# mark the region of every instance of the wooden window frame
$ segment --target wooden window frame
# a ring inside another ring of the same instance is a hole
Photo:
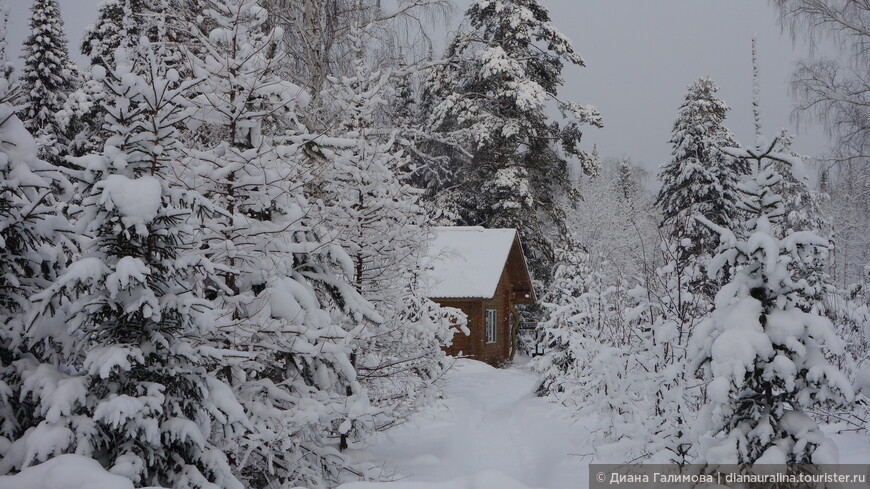
[[[496,308],[486,308],[484,312],[485,340],[485,344],[493,344],[497,342],[498,316]],[[490,312],[492,316],[492,324],[490,324]]]

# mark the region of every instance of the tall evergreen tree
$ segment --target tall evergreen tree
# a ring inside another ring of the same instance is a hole
[[[435,132],[460,142],[462,151],[447,150],[448,158],[434,161],[447,162],[447,168],[432,167],[421,183],[450,210],[455,213],[459,224],[518,228],[526,244],[532,271],[536,279],[548,282],[553,273],[554,251],[567,237],[563,213],[556,201],[569,190],[567,158],[578,158],[585,172],[592,172],[597,164],[579,145],[582,125],[602,125],[597,109],[559,100],[557,93],[563,82],[561,73],[566,63],[584,67],[584,61],[575,51],[570,41],[550,24],[550,13],[536,0],[475,0],[465,13],[466,28],[456,35],[448,47],[443,64],[438,64],[425,84],[422,109],[428,116],[428,126]],[[548,102],[555,103],[567,120],[563,123],[551,120],[544,109]],[[447,178],[439,181],[430,176],[447,174]]]
[[[129,43],[123,39],[129,34],[132,40],[138,32],[127,32],[125,27],[133,27],[125,18],[125,0],[106,0],[99,5],[96,22],[88,27],[80,45],[80,51],[89,61],[91,65],[113,66],[114,51],[123,44],[128,44],[123,47],[130,48]],[[135,5],[141,4],[141,1],[134,0]]]
[[[718,225],[729,226],[735,223],[738,217],[738,195],[736,185],[741,175],[746,173],[745,163],[736,161],[720,149],[739,146],[736,139],[723,124],[729,108],[721,99],[717,98],[718,87],[711,78],[705,77],[690,85],[685,101],[680,105],[678,117],[674,124],[670,142],[673,146],[671,161],[661,166],[659,177],[662,186],[655,201],[662,214],[662,224],[676,243],[687,239],[682,254],[697,257],[714,252],[718,241],[716,235],[695,221],[693,216],[700,214]]]
[[[627,158],[620,159],[616,177],[616,187],[620,194],[621,199],[631,204],[639,191],[640,183],[635,173],[636,169],[632,166],[631,161]]]
[[[103,126],[105,117],[103,107],[109,96],[102,82],[94,78],[92,73],[95,66],[100,70],[106,69],[101,65],[93,65],[90,69],[82,73],[82,82],[80,87],[69,94],[64,103],[62,111],[58,113],[57,117],[62,129],[69,136],[67,150],[71,156],[81,156],[101,151],[105,140],[111,135]]]
[[[810,188],[807,175],[803,174],[796,176],[787,163],[776,161],[773,168],[782,177],[773,189],[782,199],[785,215],[772,226],[775,236],[782,238],[793,232],[812,232],[829,241],[830,252],[834,249],[830,226],[821,210],[822,195]],[[833,311],[828,311],[827,304],[837,293],[828,272],[830,259],[829,253],[818,254],[811,260],[796,261],[790,265],[796,280],[806,280],[808,287],[806,298],[801,301],[800,307],[807,312],[815,308],[816,312],[823,313],[834,319]],[[776,151],[798,161],[804,160],[790,148],[794,137],[784,129],[777,138],[778,144]]]
[[[99,6],[96,22],[87,29],[80,45],[81,53],[89,60],[92,65],[100,65],[105,67],[114,66],[114,54],[118,47],[133,51],[138,45],[138,39],[145,34],[152,42],[165,42],[167,38],[157,39],[168,34],[158,32],[158,20],[168,4],[166,0],[105,0]]]
[[[22,84],[26,89],[23,94],[22,102],[26,107],[22,114],[25,125],[37,139],[40,145],[40,156],[54,164],[65,164],[64,157],[67,153],[66,147],[68,138],[57,117],[69,93],[78,87],[79,79],[78,71],[69,56],[68,45],[57,0],[33,0],[29,22],[30,34],[24,44],[24,65],[21,78]]]

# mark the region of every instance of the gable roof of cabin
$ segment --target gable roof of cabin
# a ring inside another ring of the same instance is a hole
[[[490,229],[475,226],[471,227],[432,227],[434,238],[427,251],[429,269],[423,281],[427,297],[445,299],[462,298],[492,299],[496,292],[500,278],[506,267],[510,267],[509,272],[515,290],[528,291],[527,297],[534,302],[534,292],[519,237],[515,229]]]

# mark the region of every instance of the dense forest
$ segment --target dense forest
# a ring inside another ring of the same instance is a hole
[[[426,298],[427,249],[435,225],[518,229],[540,303],[523,311],[520,348],[533,357],[526,366],[544,379],[537,392],[579,417],[594,416],[600,461],[679,463],[837,463],[837,449],[819,426],[833,421],[863,434],[870,424],[870,89],[870,7],[857,0],[771,0],[785,31],[810,42],[834,42],[847,60],[816,57],[802,61],[792,77],[796,117],[821,122],[830,137],[830,152],[806,158],[792,150],[795,135],[765,130],[754,41],[746,55],[755,61],[754,141],[739,141],[725,123],[730,108],[714,80],[700,72],[673,113],[672,155],[653,176],[627,158],[603,158],[582,136],[607,120],[594,106],[561,97],[566,70],[586,68],[579,51],[554,26],[543,0],[474,0],[444,50],[431,39],[432,28],[455,7],[447,0],[105,0],[80,46],[69,46],[57,0],[33,0],[20,69],[5,42],[8,7],[0,0],[0,326],[0,480],[72,454],[141,488],[333,488],[350,481],[382,479],[384,472],[354,456],[372,436],[401,425],[440,398],[452,359],[441,349],[464,331],[465,315]],[[79,49],[90,65],[74,64],[70,49]]]

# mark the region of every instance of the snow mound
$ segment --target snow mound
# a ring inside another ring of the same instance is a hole
[[[5,120],[0,129],[0,154],[5,153],[7,160],[12,162],[31,161],[37,153],[37,144],[35,140],[28,131],[21,120],[13,116],[13,108],[7,104],[3,104],[0,108],[0,120]]]
[[[90,458],[78,455],[67,454],[58,456],[40,464],[26,468],[20,473],[10,476],[0,476],[0,487],[5,489],[133,489],[133,484],[128,478],[109,473],[96,461]]]
[[[143,176],[134,180],[122,175],[111,175],[104,179],[102,201],[108,210],[116,209],[121,216],[126,226],[142,225],[153,221],[157,215],[161,204],[161,195],[162,191],[160,182],[157,178],[150,176]]]

